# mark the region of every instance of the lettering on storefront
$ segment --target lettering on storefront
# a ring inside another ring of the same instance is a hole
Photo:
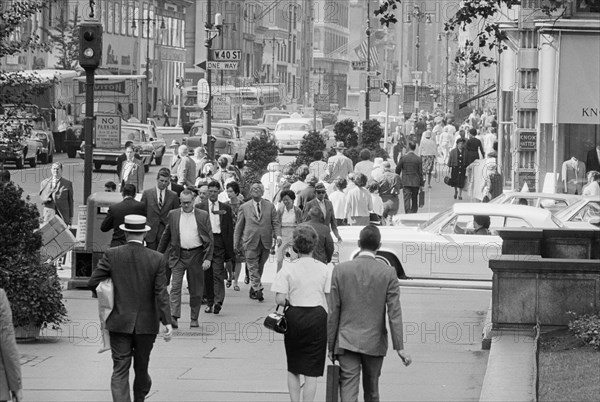
[[[523,131],[519,132],[519,146],[520,150],[535,150],[536,148],[537,133],[532,131]]]
[[[126,93],[126,85],[125,81],[119,81],[115,82],[100,83],[98,82],[94,83],[94,91],[102,91],[113,92]],[[79,93],[81,94],[85,93],[85,83],[79,81]]]
[[[581,116],[584,117],[598,117],[600,109],[597,106],[596,108],[590,107],[584,107],[583,109],[582,107],[582,112]]]

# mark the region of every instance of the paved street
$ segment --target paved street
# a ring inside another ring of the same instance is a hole
[[[201,329],[189,329],[189,304],[184,304],[179,329],[170,344],[158,339],[151,357],[150,368],[153,384],[148,401],[287,401],[286,362],[283,337],[266,330],[262,325],[264,318],[274,307],[274,295],[268,292],[264,304],[251,301],[247,296],[248,285],[242,285],[241,293],[228,289],[223,312],[218,316],[201,313]],[[489,352],[481,350],[481,329],[490,298],[490,291],[451,289],[403,288],[401,295],[405,332],[406,349],[415,361],[407,369],[391,349],[384,363],[380,386],[382,399],[390,401],[405,400],[478,400]],[[45,337],[35,343],[18,345],[21,353],[25,398],[30,401],[110,401],[110,380],[112,365],[109,351],[98,355],[99,340],[98,334],[97,301],[91,298],[89,291],[65,291],[70,321],[60,332],[46,330]],[[323,376],[318,383],[317,400],[325,400],[325,385]]]

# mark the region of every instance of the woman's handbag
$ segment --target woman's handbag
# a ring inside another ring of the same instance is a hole
[[[280,306],[278,305],[275,312],[271,313],[265,318],[264,323],[265,327],[278,333],[285,334],[287,331],[287,320],[285,316],[285,308],[283,313],[279,313],[278,310]]]
[[[444,179],[444,183],[449,186],[452,187],[456,186],[455,185],[454,181],[452,180],[450,176],[445,176]]]

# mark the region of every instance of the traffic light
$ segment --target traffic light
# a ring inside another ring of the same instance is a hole
[[[80,42],[79,51],[79,63],[82,68],[86,69],[95,69],[100,65],[102,53],[102,26],[100,23],[92,22],[82,22],[79,27]]]
[[[179,89],[183,87],[184,85],[184,79],[180,77],[178,78],[176,78],[176,88]]]
[[[390,95],[392,95],[396,93],[396,81],[391,80],[389,81],[390,85]]]
[[[383,88],[382,86],[381,91],[382,92],[386,95],[390,95],[391,93],[390,83],[389,81],[385,81],[383,84]]]

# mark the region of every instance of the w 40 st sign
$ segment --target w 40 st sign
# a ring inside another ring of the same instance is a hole
[[[212,49],[212,54],[211,61],[240,61],[242,54],[241,50],[216,49]]]

